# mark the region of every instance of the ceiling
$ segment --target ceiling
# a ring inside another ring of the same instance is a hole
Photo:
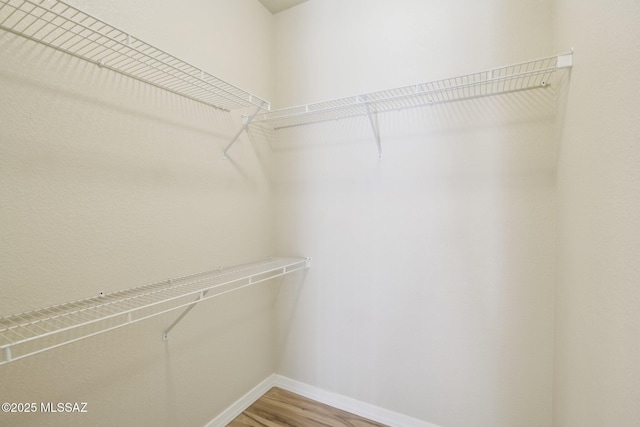
[[[305,2],[309,0],[258,0],[273,14],[275,14]]]

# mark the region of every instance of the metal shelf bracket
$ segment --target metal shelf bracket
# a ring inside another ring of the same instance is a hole
[[[382,160],[382,155],[381,142],[379,132],[375,121],[369,104],[367,101],[366,95],[363,95],[362,98],[363,102],[365,103],[367,116],[373,132],[377,146],[378,152],[378,158]]]
[[[249,116],[243,116],[243,125],[234,136],[227,146],[226,146],[221,155],[222,159],[228,159],[227,152],[240,136],[248,127],[251,122],[256,116],[263,108],[265,102],[260,102],[260,104],[253,113]]]
[[[556,65],[558,69],[565,68],[571,68],[573,65],[573,48],[571,48],[570,52],[562,54],[557,55],[557,63]]]
[[[163,341],[167,341],[169,332],[193,309],[198,302],[202,301],[208,292],[208,290],[204,290],[206,291],[201,292],[197,299],[183,311],[169,327],[163,331],[162,338]]]

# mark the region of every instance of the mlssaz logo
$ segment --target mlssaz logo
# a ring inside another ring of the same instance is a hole
[[[66,413],[87,413],[87,402],[60,402],[56,403],[52,402],[45,403],[41,403],[40,406],[41,406],[40,411],[43,412],[55,413],[59,412]]]

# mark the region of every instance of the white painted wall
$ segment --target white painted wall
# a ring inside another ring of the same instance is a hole
[[[283,287],[278,304],[278,374],[445,427],[551,427],[553,340],[554,248],[554,98],[556,86],[546,90],[437,106],[430,109],[394,113],[379,117],[384,157],[379,161],[367,119],[292,129],[273,142],[278,252],[314,256],[304,287]],[[422,1],[325,0],[309,2],[276,16],[276,102],[284,106],[442,78],[552,54],[551,1],[426,2]]]
[[[255,150],[245,136],[230,151],[233,161],[223,161],[219,154],[240,125],[238,114],[230,115],[153,88],[2,31],[0,43],[0,314],[5,315],[114,291],[267,256],[273,252],[271,191],[263,169],[264,153]],[[274,284],[241,292],[198,306],[173,332],[168,344],[161,341],[161,333],[179,313],[174,313],[0,367],[0,402],[89,402],[87,415],[0,414],[0,425],[23,426],[178,426],[201,426],[274,371],[273,320]],[[267,98],[272,95],[273,16],[255,0],[150,1],[77,1],[72,3],[231,82]]]
[[[380,162],[366,120],[287,131],[267,147],[243,137],[232,149],[233,162],[222,162],[218,154],[239,125],[239,119],[126,79],[10,35],[0,36],[0,314],[9,314],[277,253],[315,257],[304,286],[288,277],[279,292],[274,326],[275,287],[267,286],[232,295],[193,310],[165,345],[158,336],[173,318],[172,314],[1,367],[0,401],[88,401],[89,413],[82,416],[0,415],[2,425],[202,425],[275,370],[293,379],[446,427],[633,426],[638,418],[638,277],[638,157],[638,4],[632,0],[582,3],[572,0],[427,2],[415,0],[317,0],[272,16],[254,0],[199,0],[175,6],[175,2],[77,0],[72,3],[238,85],[286,106],[446,77],[577,48],[569,88],[558,79],[549,89],[380,116],[384,158]],[[555,95],[569,95],[556,107]],[[554,275],[558,285],[554,312]]]
[[[640,162],[640,76],[640,3],[633,0],[584,2],[569,0],[556,0],[554,6],[556,45],[575,45],[575,62],[561,125],[563,130],[558,162],[558,260],[557,321],[554,419],[556,427],[636,426],[640,419],[640,339],[640,170],[637,166]]]
[[[466,1],[459,2],[404,0],[398,3],[381,0],[368,0],[328,1],[322,0],[309,2],[275,15],[278,29],[276,57],[277,63],[275,102],[283,107],[407,85],[457,75],[530,59],[531,55],[540,56],[551,54],[551,0],[528,0],[524,2],[511,2],[506,0]]]

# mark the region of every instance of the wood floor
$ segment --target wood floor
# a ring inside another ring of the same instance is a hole
[[[227,427],[279,427],[283,426],[296,427],[388,427],[383,425],[314,401],[276,387],[266,393],[257,401],[231,422]]]

